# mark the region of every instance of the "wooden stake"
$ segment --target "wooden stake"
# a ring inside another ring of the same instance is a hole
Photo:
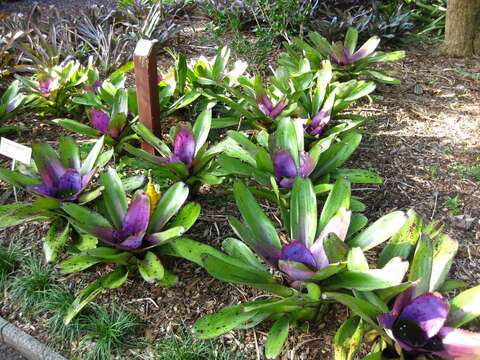
[[[161,132],[160,117],[160,110],[158,90],[158,78],[156,53],[154,48],[155,42],[142,39],[137,44],[134,53],[135,77],[136,86],[139,117],[140,121],[156,135],[160,136]],[[143,142],[141,148],[153,154],[155,150],[150,144]]]

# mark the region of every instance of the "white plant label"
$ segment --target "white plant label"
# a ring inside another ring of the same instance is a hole
[[[0,154],[8,157],[12,159],[23,163],[29,165],[31,157],[32,151],[33,150],[29,147],[3,137],[0,140]]]

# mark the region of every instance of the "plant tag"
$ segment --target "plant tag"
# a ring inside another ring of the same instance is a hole
[[[2,137],[0,141],[0,154],[8,157],[12,159],[23,163],[29,165],[32,153],[32,149],[29,147],[18,143],[3,137]]]

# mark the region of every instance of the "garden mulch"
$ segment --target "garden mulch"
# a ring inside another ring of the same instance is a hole
[[[461,169],[480,165],[480,81],[472,79],[469,74],[480,74],[480,58],[458,59],[444,57],[433,48],[417,44],[406,48],[408,57],[401,63],[394,66],[403,82],[399,87],[379,86],[374,95],[375,102],[356,105],[355,111],[360,111],[370,119],[364,128],[364,140],[348,165],[374,169],[385,179],[382,186],[357,186],[354,190],[368,205],[367,216],[373,220],[392,210],[414,208],[428,220],[437,219],[445,224],[445,231],[460,242],[460,249],[453,267],[453,275],[471,285],[480,283],[480,179],[463,175]],[[167,289],[132,278],[122,287],[98,298],[98,303],[107,304],[113,301],[123,305],[147,321],[145,336],[149,341],[170,335],[184,325],[190,326],[199,317],[240,301],[262,298],[262,293],[239,286],[226,285],[209,277],[203,270],[186,262],[168,259],[166,266],[181,277],[178,285]],[[308,331],[294,330],[283,354],[284,359],[329,359],[332,340],[337,327],[349,314],[343,307],[335,306],[321,324],[312,326]],[[227,215],[237,214],[233,201],[223,189],[204,189],[198,200],[202,205],[202,214],[199,221],[189,234],[192,238],[218,246],[223,239],[233,235],[227,221]],[[219,340],[243,351],[247,358],[261,358],[268,328],[232,332]],[[14,242],[41,252],[41,241],[47,230],[47,225],[28,224],[0,232],[0,242],[6,244]],[[48,342],[43,317],[28,321],[8,297],[0,300],[0,314],[39,339]],[[103,266],[87,272],[59,278],[60,282],[76,293],[88,283],[109,269]],[[18,140],[27,144],[40,139],[56,140],[59,132],[46,123],[35,132],[23,134]],[[193,43],[188,52],[190,57],[202,53],[202,41],[189,41],[188,36],[173,43],[182,49]],[[145,358],[148,350],[131,349],[125,352],[124,358]],[[447,206],[448,200],[458,195],[457,216]],[[70,344],[60,349],[67,355],[79,344]],[[20,115],[19,119],[29,125],[31,118]],[[2,194],[9,190],[5,184],[0,184]],[[201,33],[193,32],[192,36],[199,37]],[[473,328],[480,328],[474,323]]]

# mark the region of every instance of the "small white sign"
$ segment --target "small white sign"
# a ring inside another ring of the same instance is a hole
[[[6,156],[10,158],[28,165],[30,164],[31,155],[33,150],[29,147],[18,143],[3,137],[0,140],[0,154]]]

